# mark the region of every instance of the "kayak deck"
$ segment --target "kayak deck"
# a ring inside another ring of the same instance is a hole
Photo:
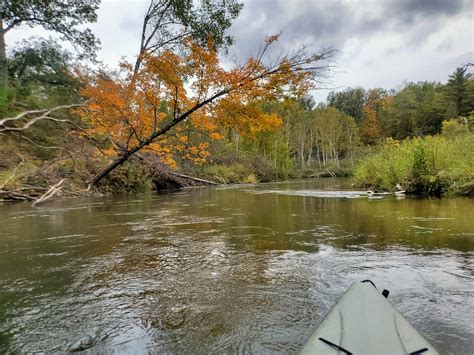
[[[429,355],[438,354],[434,347],[415,329],[374,286],[371,282],[354,282],[326,316],[302,349],[300,354],[411,354],[418,354]]]

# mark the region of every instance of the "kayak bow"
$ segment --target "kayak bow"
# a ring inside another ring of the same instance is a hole
[[[326,316],[301,350],[301,354],[398,354],[413,355],[417,354],[430,355],[439,354],[433,346],[401,315],[387,299],[388,291],[384,290],[382,294],[378,292],[374,284],[369,279],[361,282],[354,282]]]

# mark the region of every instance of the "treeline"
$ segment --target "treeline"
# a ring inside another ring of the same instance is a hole
[[[311,97],[296,98],[288,98],[283,101],[266,105],[265,110],[269,113],[276,113],[282,120],[281,126],[248,139],[233,130],[225,135],[225,142],[209,142],[214,151],[209,158],[209,163],[197,170],[199,173],[228,182],[277,179],[302,176],[319,176],[332,173],[340,175],[351,174],[357,162],[362,158],[384,144],[388,138],[399,141],[409,138],[437,135],[442,132],[443,124],[453,119],[471,132],[474,124],[474,81],[468,70],[470,66],[464,66],[456,69],[447,79],[447,83],[429,82],[406,83],[398,90],[350,88],[343,91],[330,93],[325,103],[315,104]],[[376,186],[369,183],[360,183],[367,186]]]
[[[468,117],[474,109],[474,81],[468,71],[468,66],[458,68],[450,75],[446,84],[434,82],[405,83],[400,90],[385,90],[379,88],[367,90],[361,88],[349,89],[342,92],[332,93],[328,96],[328,105],[333,106],[355,118],[360,130],[361,141],[365,144],[375,144],[382,138],[403,139],[409,137],[440,134],[443,121],[450,118]]]

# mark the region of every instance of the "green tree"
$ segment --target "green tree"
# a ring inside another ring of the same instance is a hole
[[[157,53],[165,49],[178,49],[183,44],[182,40],[190,37],[198,43],[205,44],[211,38],[216,49],[221,47],[225,48],[233,43],[233,38],[225,33],[242,9],[242,4],[235,0],[200,0],[196,1],[190,0],[151,0],[143,21],[139,54],[134,69],[135,75],[138,71],[145,53]]]
[[[346,90],[339,92],[330,92],[327,98],[327,102],[329,106],[334,106],[339,110],[350,116],[354,117],[354,118],[358,124],[362,118],[363,112],[363,108],[365,103],[366,97],[366,91],[360,87],[355,88],[347,88]]]
[[[97,18],[96,12],[100,4],[100,0],[89,1],[33,0],[2,0],[0,3],[0,86],[5,87],[8,82],[8,68],[6,52],[5,36],[8,32],[21,25],[27,25],[31,27],[40,26],[47,30],[53,31],[62,35],[63,39],[69,41],[83,56],[93,56],[97,48],[98,42],[89,28],[79,29],[82,25],[95,22]]]
[[[445,98],[452,111],[452,116],[461,116],[466,117],[474,108],[472,85],[468,84],[473,74],[467,72],[468,66],[456,68],[454,73],[449,76],[449,80],[445,87]]]
[[[289,130],[288,132],[288,143],[293,149],[296,154],[296,159],[300,168],[304,168],[310,165],[311,161],[312,152],[314,144],[312,109],[314,102],[312,98],[306,97],[305,98],[295,99],[288,99],[285,105],[286,110],[283,118]]]
[[[341,168],[339,159],[343,152],[347,152],[352,161],[353,150],[357,141],[357,128],[353,117],[347,115],[331,105],[330,107],[318,107],[314,112],[314,119],[318,160],[323,165],[327,165],[328,162],[332,162],[337,168]]]
[[[57,102],[49,104],[60,104],[71,103],[71,100],[77,98],[77,83],[69,73],[69,69],[71,65],[73,58],[72,54],[61,47],[58,42],[51,39],[31,38],[15,45],[15,49],[9,54],[9,74],[11,85],[17,89],[17,95],[23,100],[31,95],[36,96],[41,96],[43,101],[48,101],[53,97],[57,98]]]
[[[441,132],[441,123],[445,116],[445,109],[442,98],[442,85],[434,82],[419,82],[417,83],[409,83],[401,90],[393,95],[393,100],[390,106],[387,106],[382,115],[383,119],[382,125],[386,135],[397,139],[403,139],[407,137],[419,136],[437,134]]]

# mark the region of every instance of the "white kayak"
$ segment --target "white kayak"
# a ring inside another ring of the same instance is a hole
[[[302,349],[300,354],[378,354],[415,354],[430,355],[438,353],[432,345],[400,314],[386,298],[389,292],[384,290],[385,296],[378,291],[371,281],[354,282],[343,296],[333,307],[323,320]]]

